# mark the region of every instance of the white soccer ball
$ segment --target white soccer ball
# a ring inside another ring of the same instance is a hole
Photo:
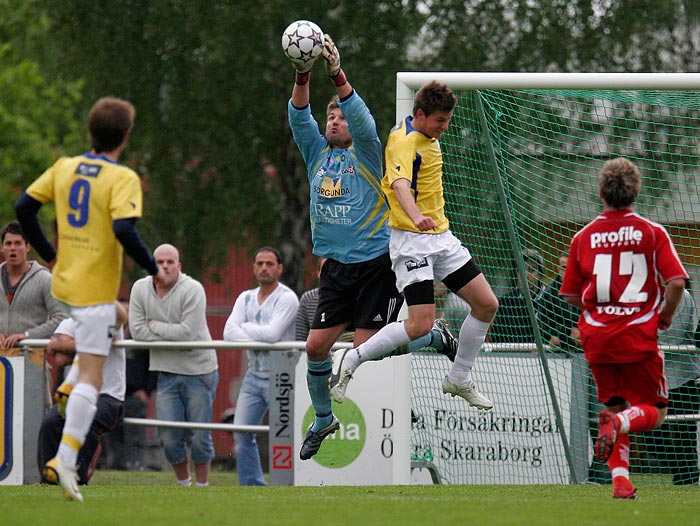
[[[299,20],[290,24],[284,31],[282,37],[282,47],[287,57],[296,62],[307,62],[315,59],[322,53],[324,42],[324,36],[322,31],[318,25],[313,22],[306,20]]]

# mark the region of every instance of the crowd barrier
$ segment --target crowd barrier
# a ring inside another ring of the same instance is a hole
[[[0,389],[4,394],[4,410],[0,412],[0,431],[4,433],[0,455],[0,484],[13,483],[17,484],[37,482],[34,448],[23,444],[36,444],[39,425],[47,405],[46,385],[43,364],[44,354],[36,351],[47,346],[48,339],[26,339],[20,342],[21,350],[11,355],[0,356],[0,373]],[[132,340],[115,341],[115,346],[132,349],[214,348],[220,350],[264,349],[285,352],[274,353],[277,370],[272,375],[278,380],[270,382],[271,396],[270,419],[271,425],[237,426],[233,424],[176,422],[155,419],[125,418],[126,425],[161,427],[177,427],[189,429],[206,429],[230,432],[245,432],[268,433],[270,437],[270,471],[272,483],[287,484],[294,480],[294,474],[290,477],[288,472],[293,464],[294,433],[287,430],[289,422],[294,420],[290,415],[294,410],[294,399],[279,395],[287,389],[279,380],[293,370],[306,343],[302,341],[288,341],[271,344],[259,342],[230,342],[221,340],[188,342],[140,342]],[[486,343],[482,350],[488,352],[530,353],[535,348],[535,344],[494,344]],[[670,353],[699,353],[695,346],[661,346],[664,351]],[[668,415],[667,421],[700,421],[700,414]],[[349,348],[353,346],[349,343],[335,343],[334,349]],[[398,412],[405,412],[405,403]],[[14,469],[14,477],[7,476]],[[281,403],[271,403],[276,399]],[[397,453],[404,451],[399,447]]]

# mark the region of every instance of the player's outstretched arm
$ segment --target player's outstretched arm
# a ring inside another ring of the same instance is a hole
[[[338,96],[343,99],[352,93],[352,87],[340,65],[340,54],[330,35],[325,34],[324,39],[324,48],[322,52],[322,56],[326,62],[326,69],[336,88]]]
[[[310,98],[309,82],[310,80],[310,72],[314,64],[316,59],[310,59],[306,61],[297,61],[290,58],[291,61],[295,69],[295,81],[292,92],[292,103],[294,107],[300,109],[305,107],[309,104]]]
[[[295,81],[292,92],[291,101],[293,106],[298,109],[304,108],[309,104],[310,98],[310,91],[309,87],[310,73],[300,75],[298,71],[295,76]]]

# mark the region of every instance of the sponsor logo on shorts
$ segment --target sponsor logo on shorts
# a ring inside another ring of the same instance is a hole
[[[406,261],[405,264],[408,272],[415,270],[420,268],[427,267],[429,264],[426,257],[419,260],[410,259]]]

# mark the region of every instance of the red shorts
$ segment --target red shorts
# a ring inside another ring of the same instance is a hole
[[[648,358],[638,362],[614,364],[608,363],[602,363],[590,364],[590,368],[596,383],[598,400],[604,404],[614,397],[619,397],[627,401],[632,405],[645,404],[657,406],[668,406],[668,392],[662,357],[660,353],[652,355]]]

